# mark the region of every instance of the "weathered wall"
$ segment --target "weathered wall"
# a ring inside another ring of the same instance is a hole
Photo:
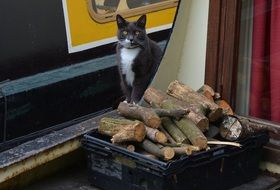
[[[165,90],[171,80],[178,79],[195,89],[199,88],[204,82],[205,68],[206,46],[208,16],[209,0],[187,0],[181,2],[171,38],[168,44],[166,52],[158,72],[152,84],[151,85]]]

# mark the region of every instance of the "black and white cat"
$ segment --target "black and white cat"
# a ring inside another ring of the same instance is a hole
[[[145,27],[146,23],[146,15],[141,16],[136,22],[129,22],[119,15],[117,15],[116,19],[118,27],[117,38],[118,36],[117,55],[117,59],[121,81],[121,87],[126,97],[126,101],[130,103],[138,103],[141,99],[144,93],[154,76],[160,63],[162,56],[162,52],[159,46],[147,36]]]

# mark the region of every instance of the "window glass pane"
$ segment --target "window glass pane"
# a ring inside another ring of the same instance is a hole
[[[99,22],[108,22],[114,20],[114,16],[117,14],[120,14],[124,16],[133,16],[143,14],[150,12],[164,9],[177,6],[178,2],[178,0],[88,0],[89,10],[90,13],[93,19]]]
[[[242,11],[240,41],[239,54],[237,96],[236,105],[236,112],[243,115],[247,115],[276,122],[280,122],[280,34],[280,1],[252,0],[243,0]]]

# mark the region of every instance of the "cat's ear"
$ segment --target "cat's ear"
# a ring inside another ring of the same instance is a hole
[[[118,14],[117,16],[116,14],[116,21],[119,29],[120,28],[125,28],[123,27],[127,26],[127,22],[126,21],[123,17]]]
[[[146,22],[146,15],[142,15],[137,21],[136,24],[138,27],[145,28]]]

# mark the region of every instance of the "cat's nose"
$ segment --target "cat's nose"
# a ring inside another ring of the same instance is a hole
[[[133,42],[133,36],[130,35],[128,38],[130,42]]]

